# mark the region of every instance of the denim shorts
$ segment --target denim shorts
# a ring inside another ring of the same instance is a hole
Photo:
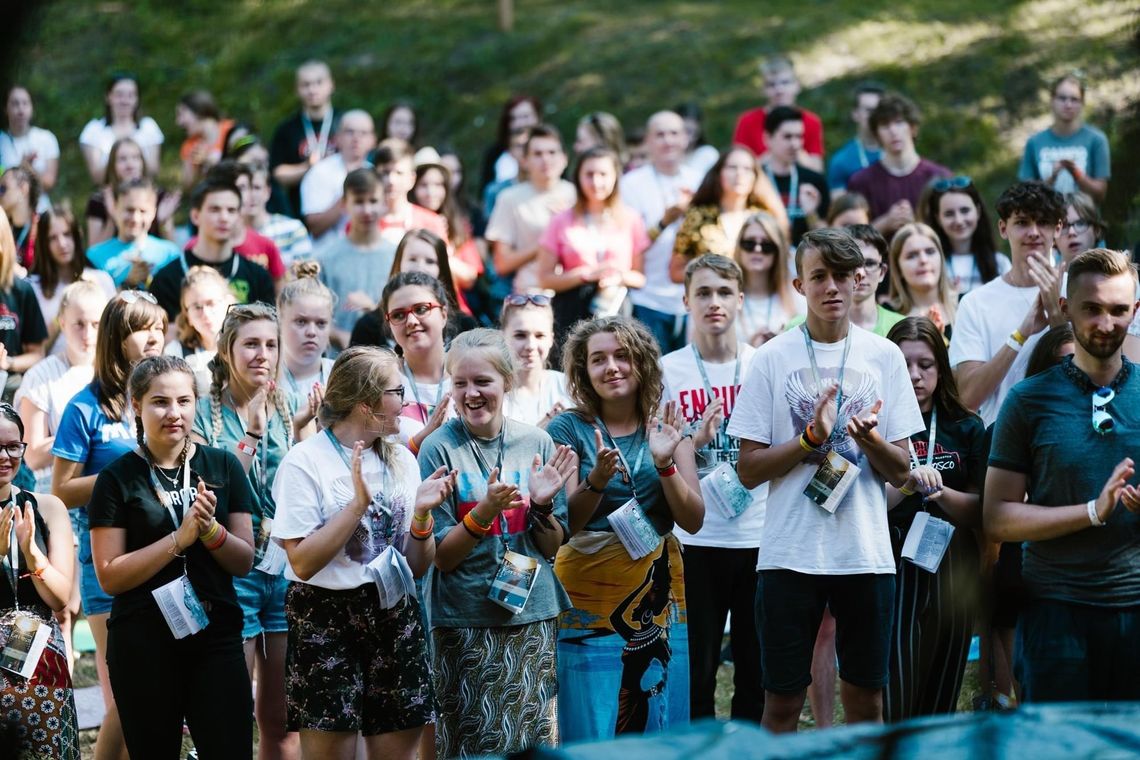
[[[760,635],[764,688],[775,693],[794,694],[811,684],[811,664],[815,641],[824,611],[829,608],[836,620],[836,643],[840,678],[847,683],[866,689],[881,689],[887,685],[895,582],[895,576],[886,574],[812,575],[786,570],[761,570],[758,577],[756,604],[757,628]]]
[[[92,557],[88,515],[85,507],[69,510],[78,543],[78,553],[80,576],[80,590],[83,613],[87,616],[103,614],[110,614],[113,598],[104,592],[97,579]]]
[[[243,618],[242,640],[249,640],[262,634],[283,633],[287,632],[288,628],[285,612],[285,595],[288,583],[283,575],[271,575],[253,568],[246,577],[235,577],[233,581],[238,602],[242,610]]]

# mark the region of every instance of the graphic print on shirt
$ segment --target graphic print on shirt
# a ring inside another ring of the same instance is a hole
[[[940,472],[955,471],[962,469],[961,456],[959,452],[945,449],[941,443],[935,442],[934,456],[931,466]],[[928,452],[928,442],[919,440],[912,442],[915,453],[915,457],[919,463],[925,465]],[[911,469],[914,469],[914,460],[911,460]]]
[[[0,303],[0,331],[9,331],[18,332],[19,328],[19,315],[9,309],[7,305]]]
[[[864,415],[875,403],[877,396],[873,378],[860,370],[846,367],[842,389],[842,403],[834,426],[835,434],[817,450],[807,455],[803,461],[815,465],[823,462],[828,452],[833,450],[854,464],[858,464],[860,453],[855,443],[846,432],[846,426],[852,418]],[[837,381],[838,367],[821,367],[819,371],[823,388],[817,389],[811,366],[807,366],[789,374],[785,382],[785,398],[789,406],[792,425],[797,435],[802,434],[814,417],[814,411],[819,392]]]
[[[459,472],[457,479],[456,499],[457,503],[457,522],[461,522],[468,512],[472,511],[486,494],[487,488],[487,479],[482,473],[472,472]],[[504,471],[499,478],[500,482],[517,485],[525,503],[522,507],[501,512],[506,519],[508,535],[525,532],[527,525],[527,513],[529,509],[529,493],[522,473],[518,471]],[[501,520],[497,519],[492,522],[490,535],[502,535]]]
[[[381,483],[390,483],[394,478],[384,479],[377,470],[363,472],[363,477],[372,492],[372,499],[364,516],[358,524],[345,546],[344,553],[351,561],[366,565],[374,559],[390,545],[399,545],[409,511],[411,507],[406,489],[387,488],[388,494],[382,491]],[[336,478],[332,483],[333,501],[338,511],[344,508],[353,500],[355,493],[351,476],[345,475]]]
[[[702,423],[702,416],[708,404],[719,398],[725,400],[722,412],[726,419],[733,413],[740,386],[735,387],[730,384],[712,387],[714,397],[710,398],[707,389],[702,385],[680,390],[677,396],[679,413],[684,421],[683,435],[693,435],[700,430]],[[735,464],[739,455],[739,439],[725,434],[726,425],[721,424],[709,445],[696,452],[698,460],[698,470],[702,473],[723,462]]]

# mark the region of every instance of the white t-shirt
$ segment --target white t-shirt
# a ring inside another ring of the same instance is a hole
[[[560,179],[550,189],[540,192],[531,182],[523,182],[504,189],[499,195],[486,228],[485,237],[489,242],[500,242],[522,252],[537,250],[542,236],[551,220],[555,215],[571,207],[576,200],[576,190],[572,183]],[[533,292],[539,289],[537,257],[524,264],[515,271],[512,288],[516,292]]]
[[[99,149],[103,154],[105,163],[111,149],[117,138],[111,125],[103,118],[97,118],[91,120],[86,124],[79,137],[80,146],[89,146]],[[145,149],[164,144],[164,135],[156,122],[150,116],[145,116],[140,120],[136,129],[129,137]]]
[[[765,506],[769,488],[766,483],[752,489],[752,504],[740,515],[730,520],[706,504],[704,524],[697,534],[690,534],[677,525],[673,532],[684,545],[733,548],[753,548],[759,546],[764,522]],[[708,390],[699,369],[692,345],[667,354],[661,361],[665,385],[663,401],[677,401],[679,412],[686,424],[686,433],[695,433],[701,425],[701,417],[710,400]],[[724,398],[726,414],[731,421],[739,392],[757,350],[748,344],[738,343],[740,364],[738,379],[736,360],[718,364],[703,362],[714,398]],[[697,451],[699,475],[704,476],[722,462],[728,462],[735,466],[739,453],[739,440],[719,433],[706,450]]]
[[[962,295],[984,284],[981,274],[973,255],[968,253],[955,253],[950,256],[950,269],[952,280],[952,285],[958,294]],[[998,277],[1012,270],[1012,264],[1008,256],[1003,253],[996,253],[996,258]]]
[[[54,436],[68,402],[93,380],[93,365],[81,366],[71,366],[64,355],[51,355],[33,365],[25,375],[13,398],[13,406],[18,410],[23,399],[27,398],[34,406],[45,414],[48,427],[48,434]],[[49,466],[35,471],[37,488],[50,492],[53,467]]]
[[[532,394],[526,389],[519,387],[507,394],[504,403],[504,416],[532,425],[537,425],[548,412],[559,402],[567,409],[574,405],[568,394],[565,374],[555,370],[544,370],[540,389],[537,394]]]
[[[778,334],[787,328],[790,322],[797,317],[806,316],[807,310],[806,300],[798,293],[792,292],[793,309],[790,313],[785,310],[782,299],[774,293],[764,297],[751,297],[746,294],[742,305],[738,330],[741,336],[747,339],[759,332],[764,331]]]
[[[624,174],[620,181],[621,200],[642,215],[647,231],[656,228],[664,215],[666,209],[677,202],[680,188],[695,191],[703,176],[696,170],[684,163],[676,175],[662,175],[651,165],[647,164]],[[685,313],[683,302],[684,289],[682,284],[673,283],[669,276],[669,263],[673,253],[676,234],[682,220],[678,220],[661,232],[644,254],[644,271],[647,283],[642,289],[631,290],[630,299],[633,304],[667,314],[679,315]]]
[[[391,544],[404,551],[406,537],[413,515],[415,494],[421,480],[414,456],[402,446],[396,446],[393,468],[388,468],[370,448],[363,451],[361,472],[373,495],[372,503],[343,549],[338,550],[333,559],[305,583],[331,590],[353,589],[373,582],[365,566]],[[328,435],[322,432],[294,445],[278,466],[272,490],[276,508],[271,535],[276,540],[305,538],[324,525],[353,500],[354,492],[351,473],[341,454],[351,462],[352,451],[339,445],[336,449]],[[302,582],[287,562],[284,574],[289,581]]]
[[[321,213],[329,210],[342,198],[344,182],[348,172],[341,154],[334,154],[321,160],[305,173],[299,188],[302,215]],[[343,235],[347,221],[347,215],[343,215],[341,219],[322,235],[313,239],[314,248]]]
[[[1019,327],[1040,292],[1036,286],[1014,287],[1001,278],[997,278],[969,292],[960,302],[955,320],[949,355],[950,366],[956,369],[962,362],[973,361],[987,362],[996,355],[1015,329]],[[1030,336],[994,393],[984,400],[978,412],[987,427],[995,421],[1001,405],[1011,387],[1024,378],[1028,360],[1037,341],[1045,330]]]
[[[66,286],[58,284],[51,299],[44,296],[39,275],[35,274],[29,274],[27,280],[35,293],[45,324],[50,325],[57,320],[64,290]],[[109,274],[101,270],[89,268],[85,268],[83,275],[85,279],[90,279],[100,286],[109,300],[115,297],[117,290],[112,279]],[[50,353],[59,355],[65,352],[66,346],[66,340],[61,336],[55,340]]]
[[[784,475],[771,480],[757,569],[786,569],[812,575],[894,574],[895,566],[888,528],[885,484],[854,441],[844,431],[850,418],[866,414],[878,399],[883,401],[877,431],[888,441],[899,441],[925,429],[901,351],[891,342],[852,324],[849,329],[850,342],[842,386],[843,397],[834,438],[824,445],[861,467],[857,479],[832,515],[803,494],[823,458],[813,453]],[[800,436],[813,416],[818,392],[802,329],[794,329],[775,337],[758,349],[728,428],[729,435],[764,444],[781,444]],[[828,344],[812,341],[822,383],[836,382],[846,341]]]

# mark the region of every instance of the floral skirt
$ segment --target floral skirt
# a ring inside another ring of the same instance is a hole
[[[556,636],[557,618],[521,625],[502,628],[436,628],[433,632],[433,667],[439,711],[436,729],[436,751],[439,758],[470,757],[517,752],[536,746],[555,746],[558,742]]]
[[[51,635],[31,678],[27,679],[0,668],[0,757],[73,760],[80,759],[77,718],[72,685],[63,638],[58,624],[53,618],[36,615],[42,623],[51,625]]]

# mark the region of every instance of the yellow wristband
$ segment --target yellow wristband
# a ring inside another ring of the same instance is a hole
[[[902,495],[907,496],[914,495],[917,491],[907,489],[905,486],[899,488],[899,491]]]
[[[1012,339],[1018,343],[1019,345],[1024,346],[1028,338],[1022,334],[1019,329],[1015,329],[1011,335]]]
[[[221,525],[214,519],[211,526],[205,534],[200,535],[199,540],[207,543],[214,539],[218,533]]]
[[[809,443],[806,440],[804,435],[801,435],[798,439],[800,445],[802,449],[806,452],[810,453],[816,450],[815,448],[811,447]]]

